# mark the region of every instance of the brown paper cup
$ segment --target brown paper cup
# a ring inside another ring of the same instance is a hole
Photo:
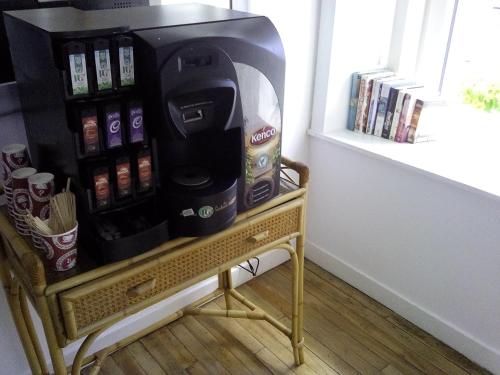
[[[46,235],[41,233],[37,233],[39,236],[45,248],[45,255],[52,270],[59,271],[66,271],[76,266],[77,252],[78,222],[76,223],[75,227],[69,231],[65,233],[54,235]]]
[[[28,186],[28,178],[36,173],[36,169],[28,167],[18,169],[12,172],[12,197],[14,210],[17,214],[22,215],[26,214],[28,210],[31,210]]]
[[[2,150],[1,155],[1,159],[0,163],[2,167],[2,176],[4,181],[4,185],[10,188],[11,184],[11,176],[12,172],[16,170],[24,167],[28,167],[30,163],[27,149],[25,145],[19,144],[10,144],[5,146]]]
[[[50,198],[54,193],[54,175],[49,173],[36,173],[28,178],[28,186],[30,201],[31,214],[36,217],[45,220],[49,218],[50,208]]]
[[[12,200],[11,205],[12,209],[11,216],[14,219],[16,228],[19,233],[24,236],[31,236],[31,232],[24,218],[27,212],[31,210],[28,186],[28,177],[36,173],[36,169],[27,167],[16,170],[12,172]]]

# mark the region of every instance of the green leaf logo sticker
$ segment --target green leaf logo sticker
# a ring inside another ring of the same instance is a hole
[[[214,213],[214,208],[211,206],[202,206],[198,211],[198,215],[202,218],[206,219],[211,217]]]

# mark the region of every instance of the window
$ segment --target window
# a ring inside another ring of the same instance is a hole
[[[500,197],[500,180],[495,172],[500,155],[497,141],[500,137],[500,112],[478,110],[463,102],[463,92],[469,87],[499,84],[500,66],[500,51],[498,47],[498,38],[500,34],[500,0],[380,0],[376,2],[367,0],[322,1],[321,6],[313,108],[309,134],[320,139],[370,155],[425,171]],[[385,66],[409,79],[413,78],[431,91],[440,91],[449,104],[432,113],[428,118],[438,142],[425,142],[418,145],[405,145],[346,130],[352,72]]]
[[[476,123],[484,124],[495,122],[500,123],[500,112],[495,109],[500,107],[500,50],[497,46],[500,33],[500,0],[382,0],[375,2],[365,0],[347,1],[322,2],[320,17],[319,36],[314,103],[311,126],[312,132],[327,133],[345,129],[350,91],[350,77],[353,72],[380,67],[386,67],[409,79],[413,78],[431,92],[440,92],[449,105],[442,110],[453,114],[466,111],[466,116],[455,116],[462,124],[455,126],[455,120],[446,121],[446,125],[438,133],[455,133],[457,128],[463,128],[465,133],[470,133],[469,124]],[[463,100],[484,110],[478,111]],[[500,124],[497,131],[500,137]],[[450,132],[449,126],[455,127]],[[487,94],[494,98],[486,98]]]
[[[500,0],[427,0],[421,35],[420,47],[416,69],[416,77],[426,85],[440,91],[447,104],[441,111],[442,121],[435,121],[436,133],[440,144],[448,143],[467,148],[473,154],[488,157],[499,157],[492,154],[496,148],[495,142],[500,136],[500,54],[496,40],[500,34]]]
[[[479,127],[496,121],[500,125],[500,51],[496,46],[498,44],[496,40],[500,34],[500,0],[427,0],[421,18],[421,27],[411,27],[412,23],[407,23],[399,30],[393,29],[393,40],[395,34],[411,35],[405,39],[411,40],[401,51],[391,44],[391,53],[397,56],[396,62],[407,60],[405,64],[393,66],[396,70],[410,72],[414,69],[414,76],[428,88],[439,92],[448,104],[444,110],[450,113],[460,113],[459,126],[453,130],[462,128],[466,132],[470,133],[471,122],[479,123]],[[405,0],[409,8],[423,2]],[[450,132],[450,128],[445,126],[443,131]],[[409,12],[410,17],[414,18],[415,12]],[[416,61],[411,60],[415,55]],[[418,52],[412,55],[413,50]]]
[[[453,103],[466,103],[479,110],[500,115],[500,52],[497,39],[500,35],[500,0],[459,0],[456,7],[450,39],[447,61],[443,77],[442,93]],[[500,127],[500,116],[498,122]]]

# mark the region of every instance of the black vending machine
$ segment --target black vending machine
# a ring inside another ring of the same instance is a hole
[[[88,242],[96,259],[107,262],[126,258],[147,250],[175,236],[201,236],[217,232],[231,225],[237,214],[267,201],[278,194],[285,64],[283,48],[277,31],[267,18],[247,13],[201,5],[183,5],[88,11],[68,7],[5,12],[5,20],[33,163],[39,169],[53,172],[60,183],[68,176],[72,178],[74,191],[77,195],[80,238]]]

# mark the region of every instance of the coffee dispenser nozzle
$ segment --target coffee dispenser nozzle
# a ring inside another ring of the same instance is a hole
[[[233,116],[236,97],[236,84],[232,81],[228,79],[220,79],[216,80],[208,80],[186,83],[171,92],[167,100],[167,114],[173,125],[184,139],[192,135],[205,131],[214,131],[227,130],[231,123]]]

